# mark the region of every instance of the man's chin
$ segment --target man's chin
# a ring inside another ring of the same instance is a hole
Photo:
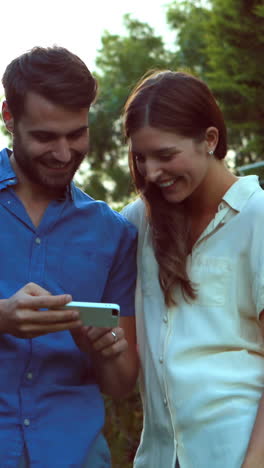
[[[44,166],[42,170],[38,170],[38,174],[37,178],[40,184],[47,186],[54,189],[57,187],[60,189],[64,188],[69,185],[73,178],[79,166],[78,167],[71,165],[71,167],[68,167],[67,170],[59,169],[54,169],[50,168],[46,169]]]
[[[71,183],[72,179],[72,177],[68,177],[63,179],[63,181],[61,177],[59,178],[41,178],[37,183],[41,186],[47,190],[54,192],[60,192],[65,190],[67,186]]]
[[[71,170],[65,171],[55,170],[38,172],[37,181],[42,185],[44,185],[52,187],[64,187],[68,185],[72,180],[76,171],[71,168]]]

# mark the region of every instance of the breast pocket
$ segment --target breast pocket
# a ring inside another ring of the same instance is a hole
[[[63,292],[71,294],[74,300],[96,302],[100,302],[108,279],[111,266],[111,260],[100,247],[93,250],[87,245],[72,243],[67,243],[60,249],[54,249],[50,251],[47,257],[48,267],[45,273],[49,275],[46,279],[47,284],[52,283],[51,292]]]
[[[232,269],[232,263],[227,257],[210,257],[200,256],[190,268],[190,278],[196,287],[197,293],[197,297],[194,302],[203,306],[217,306],[221,307],[225,305],[228,299],[228,289],[230,284]]]

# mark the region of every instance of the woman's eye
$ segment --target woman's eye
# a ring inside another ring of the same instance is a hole
[[[145,162],[145,160],[144,156],[143,156],[139,154],[135,154],[134,156],[135,160],[137,163],[141,163]]]
[[[172,153],[168,154],[164,154],[161,156],[160,157],[161,162],[162,160],[165,161],[169,161],[173,159],[175,157],[176,153]]]

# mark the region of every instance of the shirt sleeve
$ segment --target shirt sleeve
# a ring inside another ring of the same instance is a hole
[[[253,299],[256,306],[257,318],[259,318],[260,314],[264,308],[264,237],[263,233],[264,225],[264,197],[261,198],[262,203],[258,210],[253,213],[251,219],[252,227],[252,231],[251,240],[249,248],[250,258],[251,275],[252,291]]]
[[[134,316],[135,312],[135,298],[136,276],[137,272],[136,261],[137,237],[137,230],[133,225],[120,215],[120,222],[122,226],[122,233],[109,276],[104,292],[103,297],[103,302],[110,302],[119,304],[121,316]]]

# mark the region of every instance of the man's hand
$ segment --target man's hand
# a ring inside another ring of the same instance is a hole
[[[71,296],[66,294],[62,295],[53,296],[46,290],[34,283],[29,283],[8,299],[0,300],[0,333],[7,333],[20,338],[31,338],[43,335],[48,333],[71,329],[81,326],[81,322],[77,311],[67,310],[58,310],[71,300]],[[38,309],[49,309],[43,311]]]
[[[114,357],[125,351],[128,347],[128,343],[125,337],[123,328],[107,328],[87,327],[83,327],[76,330],[72,330],[71,332],[74,339],[79,348],[84,352],[95,353],[103,358],[109,358]]]

